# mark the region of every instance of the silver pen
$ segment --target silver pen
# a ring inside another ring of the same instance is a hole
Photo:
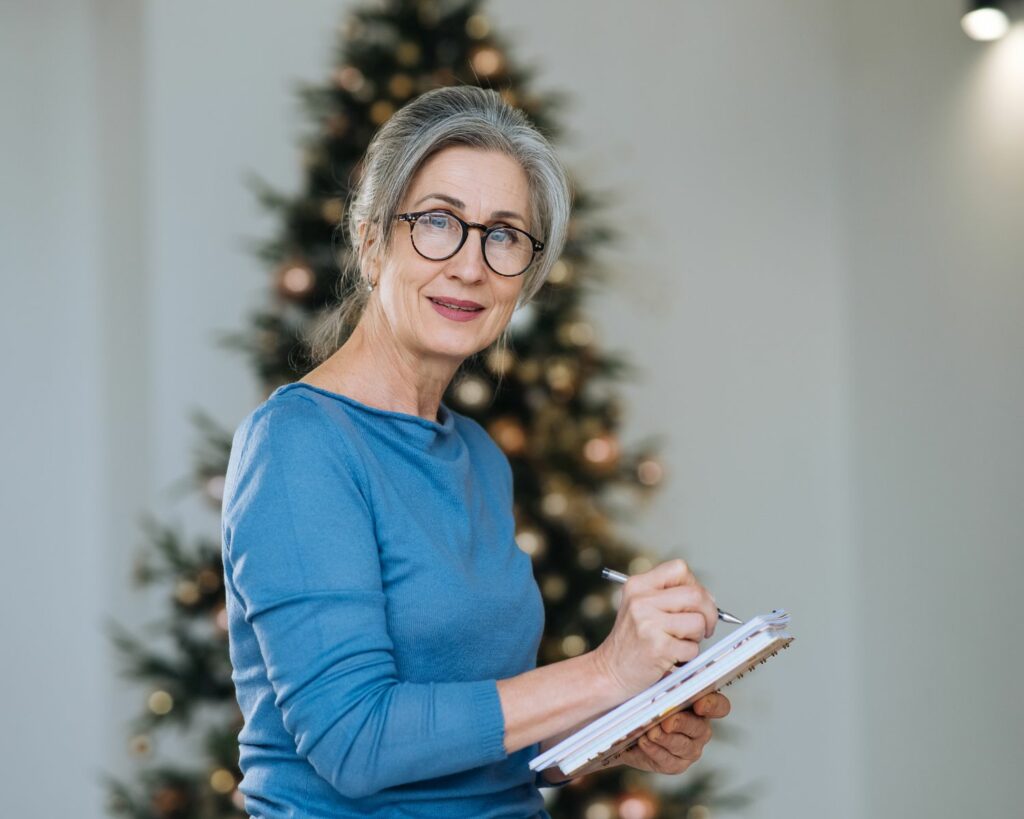
[[[602,577],[620,583],[624,583],[628,580],[628,575],[606,568],[602,568]],[[735,616],[716,607],[719,619],[725,622],[733,624],[742,624],[743,622]]]

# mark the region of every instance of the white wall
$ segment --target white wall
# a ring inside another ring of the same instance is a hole
[[[926,5],[870,1],[844,5],[845,186],[852,390],[855,541],[864,610],[864,659],[883,670],[864,677],[861,702],[866,726],[865,765],[868,816],[1015,816],[1021,813],[1017,782],[1024,757],[1024,706],[1019,695],[1024,668],[1015,627],[1024,563],[1024,333],[1024,23],[1006,40],[987,47],[968,40],[944,21],[959,11],[957,2],[937,3],[937,14],[922,13]],[[929,640],[914,639],[934,622],[942,624]]]
[[[564,154],[589,188],[616,192],[615,214],[634,234],[605,260],[615,276],[590,310],[604,346],[626,352],[645,369],[642,382],[625,385],[627,440],[661,432],[668,479],[630,534],[656,551],[687,556],[724,606],[746,616],[778,605],[792,610],[797,641],[787,654],[732,691],[734,741],[714,741],[701,764],[721,770],[729,787],[762,786],[748,817],[1012,815],[1024,720],[1012,678],[1022,661],[1006,661],[979,687],[959,662],[987,663],[1012,615],[1011,600],[1021,569],[1022,266],[1018,223],[1024,191],[1023,33],[994,47],[971,43],[959,32],[955,1],[646,3],[643,16],[623,4],[500,0],[489,4],[496,24],[516,41],[517,56],[540,64],[539,86],[572,94]],[[5,716],[0,783],[11,816],[103,816],[94,771],[128,766],[125,723],[143,696],[117,681],[100,624],[105,615],[144,621],[163,609],[127,586],[143,509],[203,536],[217,535],[215,513],[170,491],[188,472],[195,435],[187,413],[198,406],[233,426],[260,397],[244,360],[213,345],[213,333],[240,326],[269,283],[242,243],[273,228],[240,180],[250,168],[287,191],[300,184],[297,137],[307,129],[292,92],[292,80],[320,81],[328,70],[344,3],[56,1],[4,3],[0,24],[3,211],[4,348],[35,355],[5,355],[3,447],[7,464],[2,513],[4,641],[16,671],[0,677]],[[901,656],[894,648],[939,613],[943,635]],[[865,661],[884,663],[885,672],[856,670]]]
[[[102,310],[100,176],[96,161],[97,139],[94,21],[86,3],[43,2],[15,10],[5,3],[0,26],[0,239],[3,292],[0,327],[3,405],[0,441],[4,473],[0,490],[0,619],[2,623],[0,777],[5,812],[16,816],[99,815],[99,793],[93,777],[109,702],[104,643],[98,620],[109,578],[106,572],[103,510],[108,490],[104,477],[101,320]]]
[[[570,119],[575,137],[570,154],[586,181],[617,191],[619,219],[633,234],[609,262],[616,279],[593,309],[606,345],[627,350],[644,371],[643,381],[626,389],[629,439],[662,432],[669,479],[635,531],[637,543],[690,560],[724,607],[746,616],[780,606],[793,612],[797,641],[777,666],[761,670],[748,685],[733,687],[735,743],[710,746],[705,762],[721,770],[729,787],[763,787],[748,815],[860,817],[852,682],[844,682],[851,668],[849,611],[854,590],[846,518],[844,414],[845,356],[836,193],[841,183],[836,132],[835,14],[830,5],[790,1],[782,14],[775,3],[652,3],[659,13],[641,19],[628,4],[603,4],[585,14],[576,2],[545,26],[531,26],[521,44],[542,62],[551,85],[569,85],[577,100]],[[502,4],[507,21],[539,19],[544,4]],[[609,30],[620,33],[615,45],[594,51]]]

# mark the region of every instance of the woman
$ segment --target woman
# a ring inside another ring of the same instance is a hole
[[[597,650],[536,669],[544,612],[529,557],[515,545],[510,464],[480,425],[443,404],[443,393],[464,360],[495,343],[506,332],[512,312],[536,293],[564,245],[571,203],[566,173],[542,134],[496,93],[468,86],[429,91],[402,108],[374,135],[347,218],[354,259],[349,272],[360,285],[318,340],[330,353],[301,380],[280,387],[242,422],[233,439],[223,507],[223,546],[233,678],[245,723],[239,737],[246,810],[255,817],[547,817],[538,786],[559,784],[557,772],[531,773],[527,761],[574,730],[656,681],[677,662],[691,659],[717,622],[714,601],[679,559],[627,581],[613,630]],[[717,693],[652,730],[622,763],[665,773],[682,772],[698,758],[710,735],[708,719],[728,713],[728,699]],[[331,347],[352,326],[345,343]]]

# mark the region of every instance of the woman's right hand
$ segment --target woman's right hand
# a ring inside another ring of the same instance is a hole
[[[677,664],[691,660],[699,653],[700,640],[711,636],[718,622],[717,607],[712,596],[696,579],[683,559],[675,559],[660,564],[647,572],[631,576],[624,584],[615,622],[609,635],[592,653],[599,672],[607,678],[610,684],[619,688],[624,699],[633,696],[659,680]]]

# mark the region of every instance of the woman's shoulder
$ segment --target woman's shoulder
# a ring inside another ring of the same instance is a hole
[[[312,435],[321,432],[326,421],[323,411],[309,395],[293,390],[288,390],[278,387],[264,401],[252,409],[236,429],[236,435],[253,436],[253,435],[266,436],[272,433],[277,437],[296,435]]]
[[[350,463],[354,455],[346,440],[355,431],[347,429],[344,416],[334,417],[316,400],[316,396],[306,391],[285,389],[288,385],[276,389],[261,403],[250,411],[235,430],[232,441],[232,452],[237,451],[239,459],[254,456],[288,458],[298,455],[310,461],[327,458],[332,461],[342,460]]]
[[[489,462],[496,471],[506,475],[511,482],[511,465],[506,454],[484,426],[473,418],[451,410],[456,428],[468,445],[480,452],[483,458]]]

